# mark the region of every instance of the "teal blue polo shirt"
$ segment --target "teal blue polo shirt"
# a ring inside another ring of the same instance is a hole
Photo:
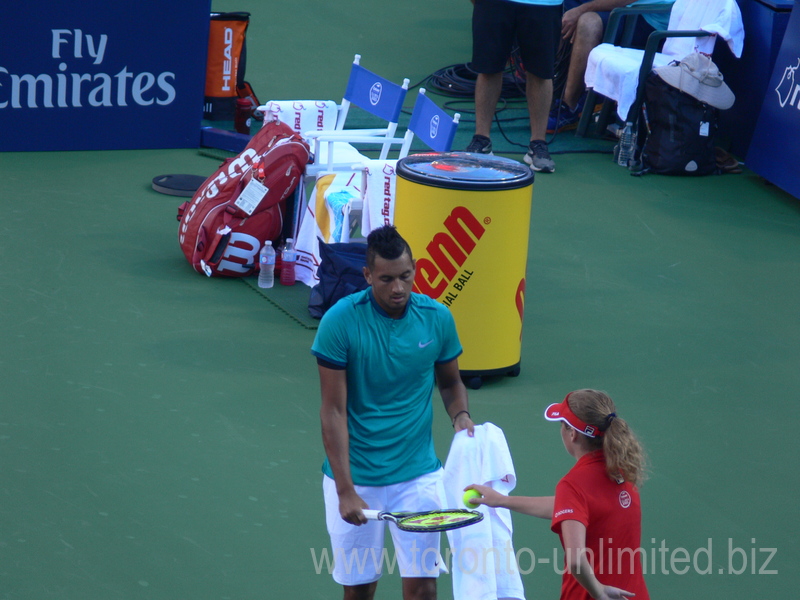
[[[370,287],[338,301],[322,318],[311,351],[318,358],[346,369],[347,383],[347,408],[351,473],[355,485],[385,486],[410,480],[438,469],[441,464],[434,451],[432,432],[434,365],[450,362],[463,353],[453,318],[447,307],[424,295],[412,293],[404,315],[398,319],[392,319],[375,302]],[[323,465],[323,473],[334,477],[327,459]]]
[[[651,14],[644,14],[643,16],[646,22],[655,30],[666,30],[668,27],[670,16],[670,10],[665,13]],[[637,0],[629,4],[634,6],[643,5],[664,5],[668,6],[673,4],[673,0]]]

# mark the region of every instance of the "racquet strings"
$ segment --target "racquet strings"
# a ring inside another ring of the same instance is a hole
[[[402,525],[405,528],[412,528],[424,530],[446,529],[465,524],[480,521],[482,518],[482,514],[468,511],[433,511],[420,515],[412,515],[398,519],[398,525]]]

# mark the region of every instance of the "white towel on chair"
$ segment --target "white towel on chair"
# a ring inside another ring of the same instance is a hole
[[[498,509],[482,506],[478,509],[485,515],[480,523],[447,532],[451,553],[450,560],[453,583],[453,597],[462,600],[525,599],[524,591],[512,543],[513,527],[510,512],[506,509]],[[516,477],[509,449],[502,430],[491,422],[475,426],[475,437],[469,437],[465,429],[455,435],[445,464],[442,482],[443,507],[463,507],[463,488],[472,483],[487,485],[504,494],[508,494],[516,486]]]
[[[738,4],[733,0],[708,0],[696,1],[686,2],[676,2],[671,13],[669,30],[688,30],[699,29],[714,34],[726,41],[731,51],[737,58],[741,57],[744,39],[744,31],[741,13]],[[699,38],[673,38],[666,41],[665,45],[669,44],[665,52],[680,59],[695,51],[695,42],[697,51],[708,54],[713,53],[716,40],[714,36]]]
[[[264,113],[264,123],[274,120],[278,120],[287,124],[296,132],[302,134],[309,131],[317,131],[334,129],[338,115],[338,109],[335,101],[295,100],[283,100],[281,101],[269,101],[266,105],[258,107],[259,111]]]
[[[592,49],[585,74],[585,81],[587,88],[592,88],[598,93],[617,102],[617,114],[623,120],[627,118],[628,113],[636,98],[639,74],[644,51],[638,49],[618,47],[611,44],[604,43]],[[673,58],[657,52],[654,56],[653,67],[666,66]]]
[[[734,56],[740,57],[743,49],[744,35],[741,13],[735,0],[678,0],[672,7],[669,30],[702,30],[716,35],[699,38],[667,38],[662,53],[655,53],[653,67],[665,66],[673,60],[680,60],[696,50],[708,54],[713,52],[717,35],[725,40]],[[594,48],[590,53],[585,73],[585,85],[600,94],[617,101],[617,114],[622,119],[626,119],[631,106],[635,100],[639,76],[639,71],[644,54],[643,50],[619,47],[604,43]]]
[[[361,173],[356,171],[320,176],[315,184],[303,213],[296,241],[296,247],[298,254],[296,266],[296,279],[312,287],[318,283],[317,269],[320,261],[319,242],[320,237],[325,243],[338,242],[337,231],[341,232],[344,216],[342,209],[347,197],[361,197]],[[334,200],[331,204],[327,201],[332,195]]]
[[[363,207],[362,220],[362,235],[365,237],[373,230],[384,225],[392,225],[394,220],[396,180],[395,167],[398,160],[368,160],[363,163],[366,174],[366,200]]]

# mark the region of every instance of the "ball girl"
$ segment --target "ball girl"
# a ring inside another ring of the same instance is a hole
[[[565,554],[565,570],[562,581],[560,600],[618,600],[635,596],[636,600],[648,600],[649,596],[643,576],[640,545],[641,531],[641,514],[638,488],[645,480],[645,456],[641,445],[625,421],[617,416],[617,410],[611,398],[603,392],[586,389],[572,392],[560,403],[550,405],[545,412],[546,420],[561,422],[561,437],[566,450],[577,462],[556,486],[555,496],[537,497],[505,496],[486,486],[472,484],[465,489],[477,489],[482,496],[471,501],[476,504],[506,508],[521,513],[551,520],[551,529],[559,535]]]

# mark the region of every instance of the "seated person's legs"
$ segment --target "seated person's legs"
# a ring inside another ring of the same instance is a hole
[[[580,119],[585,95],[584,75],[591,50],[602,42],[610,14],[609,11],[596,12],[584,8],[591,0],[564,0],[564,15],[562,21],[562,43],[572,42],[572,50],[562,97],[554,102],[548,122],[548,133],[574,128]],[[644,48],[648,37],[654,28],[642,18],[638,18],[631,43],[631,47]],[[616,43],[620,41],[623,31],[619,32]],[[620,0],[619,6],[625,6],[628,2]]]
[[[562,100],[567,107],[574,110],[584,90],[584,75],[586,68],[589,54],[594,47],[601,43],[605,25],[600,13],[592,12],[586,12],[578,20],[574,36],[567,79]]]
[[[547,132],[551,133],[576,127],[583,109],[584,93],[584,75],[589,54],[593,48],[601,42],[610,13],[606,11],[599,12],[581,9],[590,0],[565,0],[562,22],[562,44],[572,43],[572,48],[561,98],[555,99],[548,121]]]

